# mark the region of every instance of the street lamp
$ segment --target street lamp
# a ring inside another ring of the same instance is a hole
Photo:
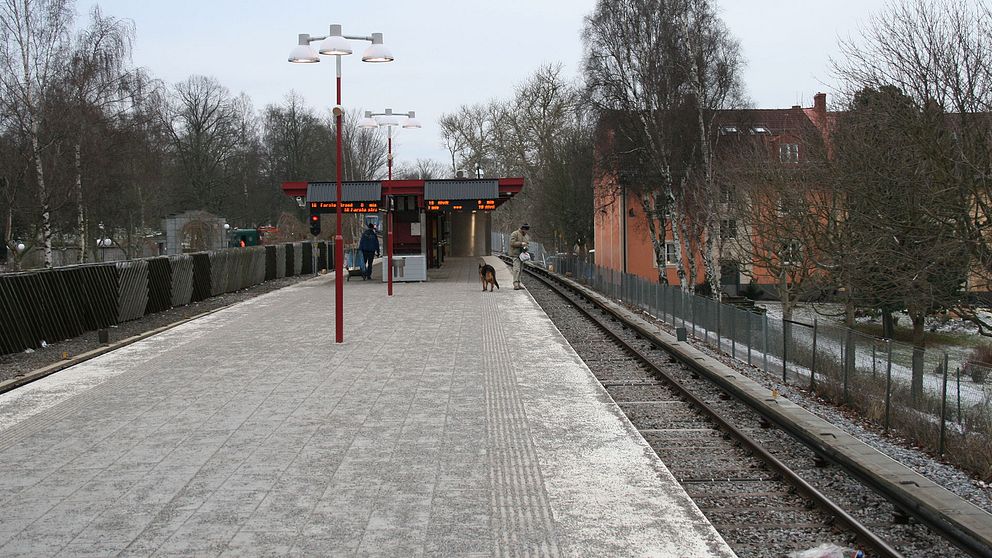
[[[394,58],[391,52],[383,45],[383,33],[373,33],[368,36],[345,36],[342,32],[342,26],[338,24],[331,24],[327,36],[298,35],[298,44],[290,53],[288,61],[292,63],[314,63],[321,62],[317,52],[309,44],[320,40],[319,54],[336,57],[336,105],[333,110],[336,122],[336,189],[337,199],[336,210],[335,263],[336,274],[335,285],[335,317],[336,343],[343,343],[343,302],[344,268],[342,224],[343,219],[342,202],[342,123],[343,113],[341,95],[341,57],[352,54],[351,40],[366,41],[373,43],[362,54],[362,61],[373,63],[391,62]]]
[[[415,111],[409,111],[405,113],[394,113],[391,108],[387,108],[381,113],[374,113],[370,111],[366,111],[364,116],[359,122],[358,126],[362,128],[370,128],[387,127],[387,172],[388,180],[392,181],[392,165],[393,161],[392,150],[392,131],[394,127],[401,125],[401,117],[406,119],[402,124],[402,128],[413,129],[422,127],[416,116]],[[387,207],[387,264],[386,268],[387,278],[387,296],[393,296],[393,282],[392,278],[393,262],[393,200],[391,195]]]

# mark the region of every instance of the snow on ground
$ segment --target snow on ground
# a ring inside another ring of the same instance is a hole
[[[793,313],[793,320],[811,324],[815,318],[820,324],[843,326],[842,304],[817,304],[815,309],[808,305],[799,306]],[[859,339],[854,365],[862,375],[874,369],[881,379],[885,377],[888,357],[881,343],[874,356],[865,345],[870,337],[862,335]],[[992,400],[992,377],[983,383],[976,383],[966,372],[961,372],[960,385],[960,398],[963,405],[988,405]],[[892,376],[894,382],[910,383],[912,376],[912,345],[896,342],[892,346]],[[970,352],[971,347],[948,347],[940,346],[936,349],[948,352],[948,402],[956,404],[958,397],[957,373]],[[842,340],[836,336],[836,330],[832,335],[822,330],[817,339],[817,362],[822,363],[826,357],[840,363],[843,355]],[[924,390],[939,397],[943,390],[943,377],[933,373],[944,358],[941,352],[931,351],[925,358]],[[776,302],[759,304],[767,308],[772,337],[781,343],[781,304]],[[812,329],[796,326],[791,329],[792,346],[813,347]],[[781,347],[773,346],[769,350],[767,371],[770,376],[780,378],[782,366]],[[762,368],[765,360],[762,343],[758,341],[751,351],[751,362]],[[810,370],[790,362],[789,369],[800,376],[809,377]],[[695,335],[700,338],[707,336],[715,345],[716,335],[697,326]],[[738,342],[736,349],[736,357],[743,362],[747,361],[746,347]],[[729,355],[732,351],[730,339],[723,339],[722,350]],[[904,324],[909,320],[903,313]]]

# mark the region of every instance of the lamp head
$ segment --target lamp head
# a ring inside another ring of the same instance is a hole
[[[398,117],[393,114],[392,109],[387,108],[384,115],[377,116],[376,120],[380,126],[398,126],[400,122]]]
[[[412,129],[416,129],[422,127],[421,123],[415,118],[415,111],[409,111],[407,115],[407,121],[403,124],[403,128]]]
[[[365,111],[364,117],[360,119],[357,125],[360,128],[372,129],[373,128],[378,128],[379,124],[372,116],[371,111]]]
[[[372,45],[363,53],[362,60],[366,62],[380,63],[393,61],[394,57],[389,49],[383,45],[383,33],[372,33]]]
[[[349,55],[353,53],[352,48],[348,40],[343,37],[342,30],[342,26],[338,24],[331,24],[328,37],[322,41],[319,47],[319,53],[325,55],[334,55],[338,56]]]
[[[292,49],[287,60],[291,63],[316,63],[320,61],[317,53],[309,44],[310,38],[309,34],[298,34],[298,45]]]

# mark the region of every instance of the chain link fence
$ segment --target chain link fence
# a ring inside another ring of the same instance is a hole
[[[628,306],[633,307],[686,332],[693,337],[739,361],[762,370],[772,383],[796,386],[851,409],[889,430],[896,430],[919,445],[948,458],[986,478],[992,477],[992,386],[992,365],[970,362],[951,368],[945,351],[919,349],[904,343],[874,337],[837,324],[771,318],[760,308],[744,301],[738,306],[683,292],[679,287],[666,285],[598,266],[583,257],[556,255],[544,262],[550,268]]]

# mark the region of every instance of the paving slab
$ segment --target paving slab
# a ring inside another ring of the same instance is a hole
[[[492,257],[503,290],[483,293],[477,272],[478,258],[450,259],[424,283],[397,283],[391,298],[380,281],[349,281],[345,286],[345,344],[334,344],[334,277],[324,276],[252,299],[73,367],[0,396],[0,555],[427,556],[734,556],[731,551],[525,289],[514,292],[508,269]]]

